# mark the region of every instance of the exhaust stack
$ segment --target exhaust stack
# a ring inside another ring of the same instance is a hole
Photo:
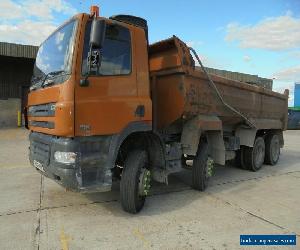
[[[99,17],[99,7],[94,5],[90,7],[90,15],[96,17],[96,18]]]

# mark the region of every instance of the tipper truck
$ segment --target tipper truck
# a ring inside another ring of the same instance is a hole
[[[84,193],[89,192],[102,192],[111,190],[113,182],[120,183],[120,201],[124,210],[130,213],[136,213],[141,210],[150,191],[152,182],[168,183],[168,176],[187,168],[191,170],[192,187],[203,192],[207,186],[215,165],[223,165],[230,160],[236,163],[241,168],[253,171],[259,170],[264,163],[274,165],[279,161],[280,149],[284,145],[283,134],[287,124],[288,92],[280,94],[265,88],[233,80],[207,73],[195,51],[175,36],[165,40],[149,45],[147,21],[142,18],[128,15],[116,15],[109,18],[99,17],[99,7],[91,6],[91,14],[78,14],[54,31],[39,47],[26,108],[26,121],[30,139],[29,158],[32,165],[45,176],[54,180],[67,189]]]

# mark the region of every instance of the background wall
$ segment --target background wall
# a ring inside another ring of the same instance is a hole
[[[21,98],[21,86],[29,86],[33,70],[34,61],[33,59],[2,56],[0,56],[0,99],[13,98]]]
[[[0,98],[0,127],[17,127],[17,111],[20,110],[21,104],[21,99],[19,98],[10,98],[6,100],[1,100]]]
[[[33,70],[34,59],[26,58],[22,58],[6,56],[0,56],[0,127],[17,127],[17,111],[23,111],[23,107],[27,102],[27,95]]]

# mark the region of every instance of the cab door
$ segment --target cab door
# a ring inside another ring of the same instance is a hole
[[[92,71],[88,79],[88,86],[84,87],[80,86],[79,81],[75,87],[75,135],[105,135],[119,133],[129,123],[140,119],[136,114],[139,104],[136,79],[135,50],[133,45],[134,37],[134,32],[130,30],[129,26],[113,23],[109,23],[106,28],[106,35],[103,47],[100,52],[102,58],[100,67],[96,71]],[[81,65],[81,74],[80,79],[84,79],[84,76],[87,72],[87,61],[89,49],[89,41],[91,25],[91,21],[88,21],[85,26],[84,41]]]

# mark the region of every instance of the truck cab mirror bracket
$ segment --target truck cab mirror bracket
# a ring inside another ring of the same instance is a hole
[[[80,86],[85,87],[89,85],[88,77],[90,76],[91,70],[93,68],[99,68],[101,64],[101,59],[102,59],[100,50],[102,49],[104,43],[106,30],[106,24],[105,20],[101,19],[97,19],[95,15],[91,25],[90,38],[90,45],[89,52],[87,60],[87,68],[88,70],[86,75],[85,78],[80,80]]]

